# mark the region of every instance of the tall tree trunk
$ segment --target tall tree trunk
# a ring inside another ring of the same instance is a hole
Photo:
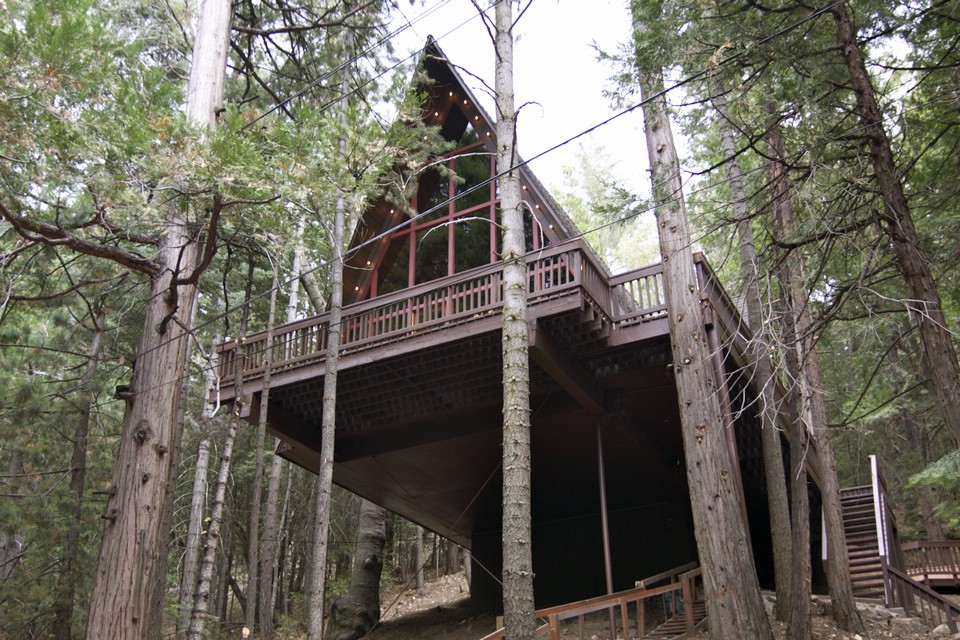
[[[307,604],[307,623],[309,640],[322,640],[325,584],[325,570],[330,522],[330,510],[335,441],[338,362],[341,337],[341,324],[343,300],[343,250],[346,207],[345,194],[338,185],[334,216],[334,227],[330,241],[333,254],[331,262],[331,290],[323,394],[320,462],[318,474],[316,507],[314,525],[312,569]],[[341,80],[341,95],[347,95],[349,88],[347,68],[344,68]],[[342,106],[338,118],[342,127],[346,125],[346,106]],[[346,139],[341,136],[339,143],[341,153],[345,153]]]
[[[507,639],[516,640],[533,640],[535,634],[531,515],[530,510],[530,422],[526,268],[519,174],[511,169],[517,164],[516,133],[516,112],[514,100],[513,71],[514,59],[512,1],[498,2],[495,11],[497,168],[501,205],[503,279],[502,340],[503,366],[503,456],[502,573],[504,624]]]
[[[105,526],[90,599],[86,637],[92,639],[142,638],[148,635],[153,593],[170,537],[163,524],[174,455],[179,433],[177,429],[182,377],[186,374],[190,324],[196,289],[191,277],[198,264],[198,247],[187,216],[181,211],[170,212],[159,236],[157,261],[160,268],[152,281],[138,353],[114,475],[112,491],[104,511]],[[226,0],[205,0],[201,11],[188,87],[187,118],[198,126],[214,126],[214,113],[222,101],[231,6]]]
[[[446,540],[445,576],[447,575],[459,572],[460,568],[460,547],[450,540]]]
[[[225,504],[234,444],[241,421],[243,398],[243,374],[246,362],[244,339],[249,318],[252,282],[254,274],[254,265],[252,257],[249,263],[244,301],[238,331],[236,358],[238,375],[236,377],[235,390],[234,411],[225,435],[220,458],[220,463],[209,517],[206,522],[207,526],[204,547],[189,625],[185,636],[186,640],[201,640],[204,635],[204,629],[211,601],[213,580],[221,537],[221,530],[227,530],[223,525]]]
[[[386,540],[386,509],[366,500],[360,500],[359,513],[354,563],[348,593],[335,599],[331,606],[331,613],[326,636],[328,640],[357,640],[370,631],[380,618],[380,581],[383,564],[383,551]]]
[[[78,403],[80,408],[77,423],[74,431],[71,470],[70,492],[72,501],[69,508],[64,554],[59,575],[54,607],[53,635],[56,640],[68,640],[72,639],[74,604],[79,571],[80,531],[83,520],[82,508],[84,497],[88,438],[90,422],[96,396],[93,386],[93,381],[97,368],[104,328],[104,316],[101,310],[91,319],[94,325],[86,355],[87,360],[81,382],[82,400]]]
[[[424,590],[424,566],[425,562],[423,554],[423,528],[418,525],[416,527],[416,550],[415,559],[416,581],[416,587],[419,593]]]
[[[276,582],[278,578],[277,553],[279,546],[277,542],[278,531],[277,518],[280,482],[284,467],[282,458],[274,453],[271,457],[270,473],[264,519],[263,538],[263,565],[260,577],[259,599],[260,621],[260,640],[272,640]]]
[[[180,587],[179,614],[177,626],[177,637],[183,637],[187,630],[193,605],[197,581],[197,568],[199,556],[203,515],[207,489],[207,476],[209,469],[210,439],[209,435],[213,419],[205,414],[203,418],[202,434],[197,446],[194,481],[192,489],[190,515],[186,539],[181,583]],[[207,412],[207,406],[203,411]]]
[[[273,357],[273,340],[278,282],[276,266],[274,265],[271,283],[271,291],[267,325],[266,346],[263,358],[263,373],[255,454],[255,467],[250,505],[250,517],[248,535],[248,570],[247,597],[249,605],[245,613],[245,625],[253,633],[257,622],[260,552],[260,521],[262,486],[263,482],[264,452],[268,417],[271,371],[271,365]],[[273,622],[266,618],[267,627]],[[260,627],[264,626],[262,617]]]
[[[909,293],[908,307],[916,318],[928,365],[931,380],[939,402],[942,418],[956,446],[960,448],[960,367],[936,284],[914,223],[894,161],[890,142],[882,122],[882,117],[850,16],[845,4],[841,3],[832,10],[837,27],[839,43],[843,53],[862,124],[862,136],[866,140],[884,210],[879,216],[881,225],[892,244],[895,256]]]
[[[177,636],[182,637],[186,634],[193,608],[197,579],[203,516],[207,497],[211,435],[217,428],[217,422],[214,416],[214,407],[208,400],[217,383],[218,353],[214,348],[208,358],[205,374],[204,403],[200,422],[197,428],[199,439],[197,443],[191,499],[190,513],[183,557],[183,566],[179,594],[177,628]],[[213,337],[212,344],[219,344],[223,338],[218,330]]]
[[[802,338],[798,332],[798,319],[806,304],[800,259],[795,251],[788,251],[779,262],[778,277],[781,296],[781,318],[787,379],[788,434],[790,455],[791,518],[793,568],[791,578],[791,597],[788,608],[788,636],[793,640],[810,640],[812,636],[810,535],[809,530],[810,523],[806,463],[807,430],[805,425],[802,395],[804,373],[801,369]],[[773,162],[770,166],[774,226],[779,240],[785,240],[795,229],[793,209],[789,200],[789,189],[786,176]]]
[[[801,377],[797,381],[803,388],[810,415],[809,427],[816,445],[816,454],[819,462],[823,516],[827,535],[827,577],[834,619],[841,629],[855,633],[861,632],[863,627],[854,599],[850,573],[849,559],[841,509],[839,484],[836,473],[836,465],[828,426],[818,354],[815,347],[815,337],[811,332],[812,322],[803,284],[802,265],[798,258],[790,276],[795,279],[794,296],[804,294],[802,305],[797,298],[795,331],[799,356]],[[774,191],[772,198],[775,210],[779,209],[784,222],[783,235],[792,235],[795,217],[791,195],[792,188],[787,171],[784,141],[778,123],[773,122],[767,134],[771,179]]]
[[[791,379],[788,404],[790,408],[788,429],[790,450],[791,508],[791,525],[793,566],[790,589],[792,597],[788,602],[788,637],[792,640],[812,640],[811,583],[812,572],[810,546],[810,521],[808,491],[808,476],[805,464],[805,454],[808,447],[799,386],[802,374],[795,334],[796,325],[792,319],[795,313],[793,306],[796,300],[792,294],[790,285],[781,279],[781,286],[784,291],[785,331],[788,347],[785,357],[788,375]]]
[[[732,128],[725,116],[726,104],[722,83],[718,76],[714,100],[715,106],[720,115],[721,144],[726,161],[728,181],[739,240],[739,257],[747,315],[747,321],[752,337],[748,345],[747,361],[754,363],[752,380],[758,392],[762,433],[762,445],[775,573],[775,584],[777,600],[776,613],[778,619],[786,621],[792,572],[790,515],[780,434],[778,424],[779,410],[776,395],[777,380],[770,356],[770,340],[763,321],[763,308],[759,290],[760,272],[756,253],[752,223]]]
[[[213,570],[215,574],[210,586],[212,606],[207,609],[217,614],[210,616],[209,624],[205,626],[209,638],[219,638],[222,622],[227,619],[227,608],[230,600],[229,596],[228,577],[232,571],[233,559],[233,536],[229,534],[219,539],[220,551]],[[233,524],[233,511],[226,501],[231,497],[227,492],[222,509],[222,523],[219,530],[229,532]]]
[[[644,119],[664,274],[664,286],[670,327],[671,345],[695,534],[703,573],[711,638],[720,639],[743,637],[771,640],[772,633],[761,598],[752,555],[741,516],[740,496],[727,447],[711,356],[707,344],[691,247],[691,237],[683,199],[678,157],[674,145],[663,88],[662,68],[647,65],[648,60],[638,64],[638,78],[644,101]],[[634,4],[634,29],[648,29],[647,20],[660,19],[659,7],[647,16]]]

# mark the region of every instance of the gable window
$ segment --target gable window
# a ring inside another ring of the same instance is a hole
[[[437,159],[438,163],[423,173],[411,205],[420,216],[389,236],[389,243],[373,274],[369,295],[374,297],[460,273],[498,261],[499,225],[499,203],[495,179],[495,156],[489,151],[471,127],[467,126],[458,148]],[[539,249],[544,240],[536,220],[528,212],[525,216],[527,251]],[[395,222],[411,219],[405,214]]]

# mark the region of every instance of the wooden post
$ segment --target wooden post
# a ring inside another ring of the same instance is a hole
[[[604,559],[604,566],[607,594],[613,593],[611,556],[609,538],[609,530],[606,489],[605,487],[603,446],[601,426],[601,419],[598,415],[596,428],[597,440],[597,452],[598,474],[601,514],[601,519]],[[608,609],[611,638],[616,638],[616,624],[614,610],[612,606]]]
[[[693,600],[692,577],[689,573],[683,575],[681,579],[682,583],[681,589],[682,593],[685,618],[685,629],[687,634],[692,633],[694,626],[694,611]]]

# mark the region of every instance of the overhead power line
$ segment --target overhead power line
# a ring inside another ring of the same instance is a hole
[[[360,250],[421,219],[447,207],[450,203],[485,187],[499,178],[555,151],[597,130],[678,88],[682,87],[714,73],[720,68],[739,60],[753,47],[765,45],[840,5],[845,0],[835,0],[829,4],[755,42],[749,47],[730,54],[711,67],[694,73],[627,107],[596,124],[577,133],[529,158],[503,170],[454,196],[389,228],[344,252],[341,257],[334,256],[303,272],[300,276],[324,269],[336,260],[347,260]],[[197,332],[271,293],[274,287],[270,287],[231,309],[215,315],[190,329],[189,333],[193,338]],[[590,233],[650,211],[653,207],[635,210],[630,216],[582,232],[569,240],[578,239]],[[277,284],[277,289],[287,286],[294,278],[289,278]],[[181,380],[172,380],[157,386],[179,384]],[[410,26],[405,25],[391,33],[391,37]],[[288,101],[310,89],[306,88],[291,97]],[[446,34],[451,33],[467,22],[465,21]],[[158,348],[166,344],[162,342],[151,349]],[[444,0],[438,7],[450,1]],[[422,15],[412,21],[417,21]],[[331,74],[325,74],[324,79]]]

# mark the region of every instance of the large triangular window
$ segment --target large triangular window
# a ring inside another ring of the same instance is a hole
[[[468,271],[498,261],[499,225],[494,146],[480,136],[458,106],[453,106],[442,128],[443,136],[458,140],[457,148],[439,157],[434,165],[420,176],[416,193],[410,204],[415,213],[413,220],[397,206],[392,217],[394,225],[407,221],[404,227],[390,234],[387,248],[374,268],[366,297],[374,297]],[[540,249],[546,242],[537,222],[526,214],[527,251]]]

